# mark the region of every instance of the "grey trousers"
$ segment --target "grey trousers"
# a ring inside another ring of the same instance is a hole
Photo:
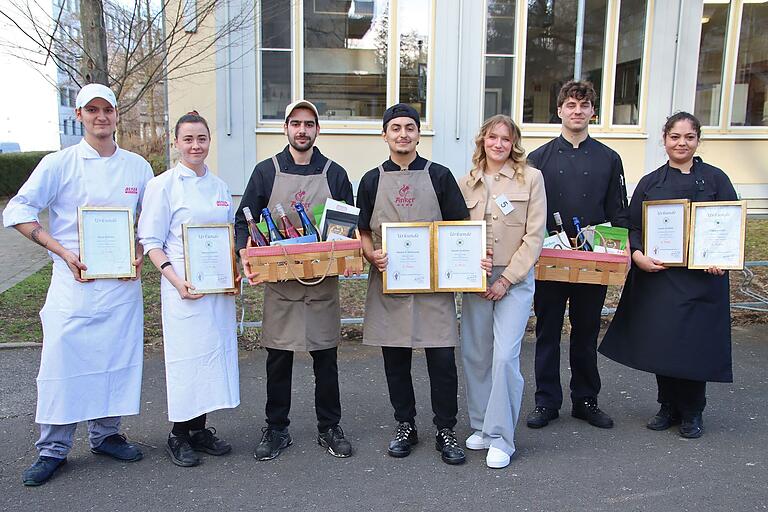
[[[76,429],[77,423],[60,425],[40,424],[41,435],[35,446],[41,456],[57,458],[66,458],[73,445],[73,440]],[[88,421],[89,446],[96,449],[108,436],[119,433],[121,416],[95,419]]]
[[[462,301],[461,336],[462,359],[466,380],[468,409],[471,428],[481,433],[486,440],[490,437],[490,445],[511,455],[515,452],[514,434],[521,407],[524,382],[520,369],[520,357],[521,343],[530,314],[534,291],[534,280],[532,270],[524,280],[510,287],[506,295],[498,301],[489,301],[473,293],[464,293]],[[494,266],[489,283],[493,283],[501,274],[505,267]]]

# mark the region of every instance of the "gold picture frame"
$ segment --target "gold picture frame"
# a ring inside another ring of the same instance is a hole
[[[227,223],[211,224],[182,224],[182,236],[184,256],[185,279],[196,287],[191,293],[200,294],[233,293],[237,291],[237,269],[234,248],[234,225]],[[200,265],[192,261],[192,251],[190,247],[190,242],[193,238],[192,233],[196,230],[211,230],[218,231],[227,230],[226,238],[228,245],[228,265],[223,265],[221,261],[221,247],[215,247],[215,238],[207,238],[205,243],[208,250],[209,261]],[[218,282],[222,281],[220,271],[228,270],[224,280],[227,284],[231,283],[231,286],[223,286],[213,285],[199,288],[194,283],[204,283],[214,281]],[[201,270],[201,266],[208,266],[206,274]]]
[[[680,246],[681,256],[681,261],[677,262],[664,262],[664,267],[687,267],[688,262],[690,227],[690,214],[691,202],[687,199],[670,199],[668,200],[662,200],[644,201],[642,205],[642,214],[643,246],[645,255],[663,261],[663,259],[653,254],[653,250],[650,246],[654,243],[649,239],[648,218],[648,209],[654,207],[663,207],[666,205],[672,207],[678,207],[682,208],[682,242]],[[674,214],[670,211],[670,215]]]
[[[743,270],[744,265],[747,201],[741,200],[739,201],[719,201],[697,202],[691,203],[689,244],[688,249],[688,269],[706,269],[715,266],[723,270]],[[697,263],[703,259],[707,260],[707,251],[719,246],[723,242],[730,242],[734,241],[732,225],[734,218],[739,220],[739,226],[737,231],[739,248],[735,251],[731,250],[732,254],[730,260],[737,260],[732,263],[719,264],[713,260]],[[731,222],[718,229],[719,222],[716,214],[712,220],[707,220],[705,227],[712,225],[705,234],[701,233],[697,239],[697,221],[701,227],[703,219],[698,219],[698,213],[708,209],[720,209],[738,207],[741,211],[735,216],[726,216],[722,217]],[[698,239],[706,236],[703,241]]]
[[[96,279],[108,279],[135,278],[137,274],[136,268],[133,264],[136,258],[136,250],[133,211],[128,207],[90,206],[82,206],[77,209],[78,239],[80,255],[80,261],[91,269],[80,271],[81,278],[89,280]],[[120,224],[115,229],[120,230],[125,229],[125,237],[119,232],[111,232],[105,228],[112,224]],[[93,236],[100,238],[99,244],[90,241]],[[94,217],[92,226],[90,219],[85,217]],[[97,222],[100,216],[102,221]]]
[[[409,257],[421,258],[421,260],[408,262],[410,266],[416,273],[407,275],[407,279],[417,282],[422,281],[427,284],[423,287],[390,287],[389,282],[390,275],[397,281],[402,274],[400,269],[390,270],[385,270],[382,274],[382,285],[384,294],[433,293],[432,262],[432,247],[434,224],[430,222],[399,222],[395,223],[382,223],[382,250],[389,255],[388,269],[392,266],[392,255],[390,251],[393,244],[388,239],[396,230],[409,230],[421,232],[421,236],[414,236],[412,242],[417,242],[417,250],[426,240],[426,265],[424,265],[424,252],[416,250],[411,252]],[[424,269],[427,275],[422,275]]]
[[[432,287],[434,292],[485,292],[487,287],[487,279],[486,272],[478,265],[477,270],[480,283],[476,286],[446,286],[441,284],[441,277],[451,278],[451,268],[441,268],[443,263],[448,267],[457,268],[467,263],[465,256],[470,258],[474,255],[462,255],[458,257],[459,261],[443,262],[440,253],[441,241],[440,234],[444,227],[468,228],[478,232],[472,236],[480,246],[475,248],[475,252],[479,251],[480,259],[485,258],[487,254],[486,239],[487,222],[483,221],[438,221],[434,222],[432,249]],[[456,240],[457,246],[466,243],[465,236]],[[467,252],[466,247],[460,252]]]

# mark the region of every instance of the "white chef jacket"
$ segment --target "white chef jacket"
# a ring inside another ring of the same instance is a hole
[[[40,314],[43,328],[43,346],[39,373],[37,378],[38,396],[36,422],[43,424],[67,424],[90,419],[139,413],[143,350],[143,313],[140,281],[123,281],[107,278],[79,284],[64,261],[50,252],[54,262],[53,273],[45,304]],[[77,212],[78,206],[107,206],[131,208],[135,218],[145,186],[153,175],[149,164],[138,155],[118,148],[111,157],[103,157],[83,139],[79,144],[45,156],[2,213],[5,227],[38,220],[39,211],[49,208],[49,233],[67,249],[79,255]]]
[[[209,294],[197,300],[184,300],[164,276],[161,283],[162,316],[169,420],[176,422],[188,421],[208,412],[239,405],[239,377],[236,326],[235,296],[222,294]],[[164,251],[178,276],[184,279],[185,275],[182,224],[225,224],[234,222],[234,208],[231,195],[226,183],[206,169],[204,176],[197,176],[194,171],[180,164],[151,180],[146,189],[138,231],[138,235],[145,251],[160,249]]]

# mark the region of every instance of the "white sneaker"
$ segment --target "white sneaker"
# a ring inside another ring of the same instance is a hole
[[[490,448],[490,439],[484,437],[481,432],[476,431],[470,436],[466,439],[465,444],[468,449],[473,450],[482,450]]]
[[[486,463],[489,468],[499,469],[508,466],[510,463],[510,456],[503,451],[495,447],[491,446],[488,451],[486,458]]]

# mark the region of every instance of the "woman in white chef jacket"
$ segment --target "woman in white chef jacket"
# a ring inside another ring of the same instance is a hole
[[[174,423],[165,449],[174,464],[186,467],[198,465],[201,461],[195,452],[223,455],[231,451],[231,446],[215,436],[216,429],[206,427],[206,412],[239,406],[239,381],[237,352],[235,296],[227,294],[195,294],[193,285],[185,279],[182,224],[220,224],[234,222],[234,209],[227,185],[210,171],[204,163],[209,151],[210,133],[207,123],[197,112],[190,112],[180,118],[175,127],[175,145],[180,154],[180,161],[176,166],[151,180],[146,188],[138,233],[146,253],[162,274],[161,284],[162,316],[169,420]]]

